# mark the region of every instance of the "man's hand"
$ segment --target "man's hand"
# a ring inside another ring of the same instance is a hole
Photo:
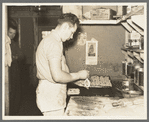
[[[79,76],[79,79],[85,79],[89,77],[89,71],[87,70],[82,70],[78,72]]]

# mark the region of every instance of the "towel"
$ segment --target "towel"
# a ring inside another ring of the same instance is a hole
[[[11,54],[11,50],[10,46],[11,42],[11,40],[6,34],[5,45],[5,66],[9,66],[10,68],[12,60]]]

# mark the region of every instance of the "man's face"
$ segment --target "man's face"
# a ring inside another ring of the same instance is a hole
[[[15,29],[9,28],[8,33],[8,35],[11,40],[15,37],[16,33],[16,30]]]
[[[73,34],[75,33],[77,29],[77,25],[75,23],[75,26],[69,27],[66,29],[65,30],[62,38],[63,42],[64,42],[73,38]]]

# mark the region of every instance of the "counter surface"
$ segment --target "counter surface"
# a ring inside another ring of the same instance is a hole
[[[133,117],[133,116],[138,118],[139,116],[141,117],[145,115],[144,112],[144,97],[142,96],[137,97],[133,98],[124,98],[120,99],[119,97],[111,97],[93,96],[70,96],[70,97],[66,110],[65,114],[68,116],[116,116],[120,117],[120,116],[124,117],[125,116],[129,116]]]

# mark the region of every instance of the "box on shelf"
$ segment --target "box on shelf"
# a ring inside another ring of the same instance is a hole
[[[111,9],[99,8],[98,9],[94,9],[90,11],[91,13],[91,20],[108,20],[113,19],[113,11]]]
[[[115,16],[117,12],[116,13],[117,9],[117,6],[104,6],[98,5],[95,5],[91,6],[83,6],[82,9],[82,14],[85,19],[92,20],[108,20],[113,19],[113,16]]]

